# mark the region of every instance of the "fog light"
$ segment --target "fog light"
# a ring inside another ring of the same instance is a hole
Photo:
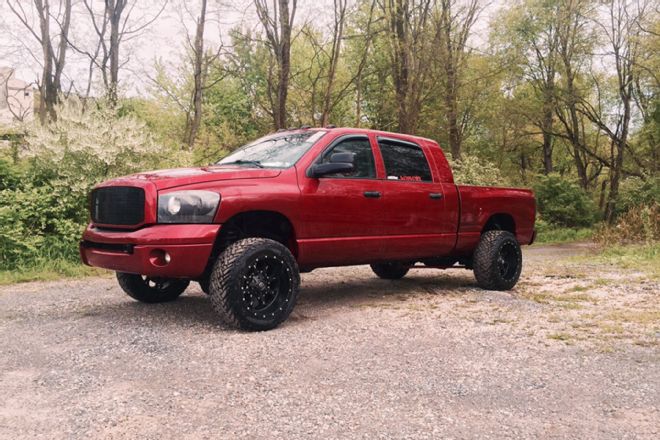
[[[171,260],[171,256],[166,251],[159,249],[155,249],[150,252],[149,256],[149,260],[152,265],[161,267],[169,264]]]

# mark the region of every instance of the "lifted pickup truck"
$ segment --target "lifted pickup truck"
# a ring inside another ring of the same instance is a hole
[[[246,330],[266,330],[276,327],[289,316],[297,300],[301,273],[322,267],[369,264],[377,276],[386,279],[400,279],[413,267],[473,269],[480,287],[495,290],[512,289],[520,276],[522,261],[520,246],[534,242],[535,199],[530,190],[455,185],[452,172],[440,146],[430,139],[372,130],[345,128],[297,129],[274,133],[242,147],[212,166],[147,172],[103,182],[91,191],[91,220],[79,247],[83,263],[116,271],[119,284],[128,295],[137,300],[152,303],[175,300],[194,279],[210,297],[212,306],[224,323]]]

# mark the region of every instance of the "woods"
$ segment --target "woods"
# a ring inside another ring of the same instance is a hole
[[[465,183],[515,185],[535,188],[539,197],[539,224],[543,227],[586,227],[620,222],[630,210],[650,209],[652,229],[658,227],[660,127],[660,7],[652,0],[517,0],[501,6],[478,0],[328,0],[315,4],[293,0],[239,2],[230,6],[214,0],[156,2],[148,7],[136,0],[33,0],[28,2],[5,0],[0,7],[4,40],[0,50],[1,63],[18,64],[27,59],[39,66],[37,120],[0,129],[6,147],[0,149],[0,191],[2,195],[0,238],[4,250],[2,267],[17,265],[21,252],[15,252],[16,214],[7,203],[39,189],[85,183],[63,216],[77,226],[85,223],[84,195],[89,186],[108,177],[136,169],[181,165],[208,165],[253,138],[278,129],[303,126],[357,126],[416,134],[438,140],[457,171],[457,179]],[[137,88],[131,58],[138,47],[160,45],[148,37],[155,27],[172,25],[179,47],[174,57],[153,56],[138,76],[145,87]],[[66,146],[77,141],[79,125],[98,126],[97,117],[103,117],[107,136],[126,123],[132,129],[118,137],[91,136],[83,150]],[[56,226],[34,226],[36,240],[60,234]],[[83,162],[88,174],[81,180],[73,171]],[[56,151],[70,167],[56,165],[51,152]],[[60,137],[44,138],[43,133],[55,130]]]

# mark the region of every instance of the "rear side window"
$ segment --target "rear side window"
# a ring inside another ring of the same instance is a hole
[[[414,181],[423,182],[432,182],[432,177],[431,172],[426,158],[421,148],[413,144],[401,143],[394,141],[379,139],[379,146],[385,166],[386,174],[388,180]]]

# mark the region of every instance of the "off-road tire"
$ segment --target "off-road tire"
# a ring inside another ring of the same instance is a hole
[[[120,286],[130,297],[141,302],[148,303],[154,303],[167,302],[175,300],[185,291],[189,284],[188,280],[168,278],[148,277],[136,274],[117,272],[116,276]]]
[[[221,319],[229,326],[248,331],[261,331],[273,329],[287,319],[296,304],[300,282],[299,270],[296,260],[288,249],[280,243],[273,240],[262,238],[246,238],[238,241],[228,246],[219,256],[215,262],[210,276],[209,291],[212,306]],[[272,270],[272,274],[267,274]]]
[[[489,290],[508,290],[514,287],[520,276],[522,265],[522,253],[518,242],[511,232],[496,230],[485,232],[481,237],[473,256],[473,266],[475,278],[481,288]]]
[[[375,263],[370,265],[373,272],[379,277],[383,279],[396,280],[403,278],[408,272],[410,268],[409,266],[399,262],[389,262],[385,263]]]

